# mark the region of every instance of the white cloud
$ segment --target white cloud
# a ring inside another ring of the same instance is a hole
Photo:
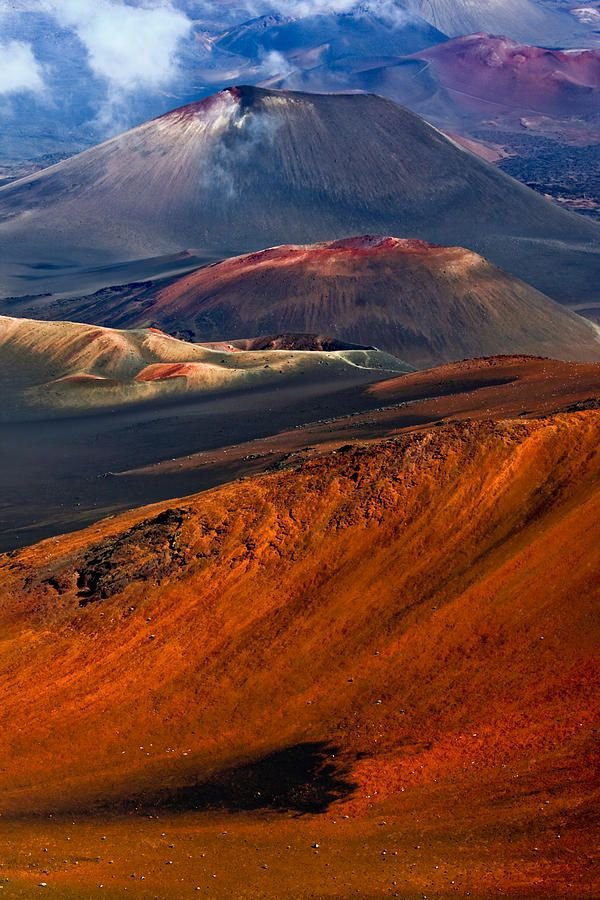
[[[107,86],[105,99],[99,106],[95,124],[101,132],[110,133],[130,127],[132,97],[146,92],[155,94],[169,86],[178,75],[178,54],[181,41],[191,33],[192,22],[184,12],[176,8],[172,0],[39,0],[42,10],[52,15],[61,26],[74,32],[85,49],[90,71]]]
[[[355,0],[329,0],[329,2],[324,2],[324,0],[280,0],[274,4],[278,11],[283,14],[300,17],[327,12],[345,12],[351,9],[357,5]]]
[[[232,19],[238,22],[245,18],[251,18],[265,14],[275,13],[293,18],[300,18],[320,14],[369,11],[393,22],[401,22],[417,12],[415,0],[174,0],[179,7],[185,9],[191,16],[200,15],[205,22],[213,24],[217,30],[220,23],[224,28],[226,22],[230,24]]]
[[[41,95],[45,87],[42,67],[36,59],[31,44],[13,40],[5,43],[0,43],[0,94],[14,94],[27,92]]]
[[[107,82],[114,96],[141,90],[156,90],[168,85],[177,74],[177,55],[179,42],[190,33],[191,23],[187,16],[167,1],[131,5],[120,0],[45,0],[45,7],[63,26],[73,30],[87,51],[89,65],[94,74]]]
[[[275,51],[271,51],[260,54],[259,70],[264,78],[271,78],[276,76],[283,77],[290,75],[293,71],[293,66],[282,53]]]
[[[386,19],[395,24],[400,24],[404,22],[414,14],[414,0],[361,0],[316,0],[273,0],[269,2],[256,4],[250,0],[245,5],[247,12],[255,15],[268,10],[294,18],[302,18],[313,15],[321,14],[355,12],[359,14],[367,11]]]
[[[207,154],[204,165],[199,173],[199,178],[206,188],[217,193],[221,197],[233,198],[239,191],[241,173],[255,153],[273,143],[281,121],[264,110],[258,112],[243,109],[234,93],[226,92],[219,95],[213,102],[205,119],[194,121],[193,127],[204,133],[209,132],[221,134],[222,140],[206,141]]]

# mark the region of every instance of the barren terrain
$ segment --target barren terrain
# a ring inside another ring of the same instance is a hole
[[[121,516],[4,558],[2,572],[1,708],[11,737],[2,747],[3,878],[14,896],[30,896],[43,882],[51,896],[121,895],[185,897],[196,891],[212,897],[429,896],[595,897],[597,890],[591,871],[592,804],[597,791],[593,737],[598,681],[593,625],[598,593],[598,411],[589,409],[530,420],[460,421],[367,446],[350,446],[289,468]]]
[[[420,241],[369,235],[307,246],[286,245],[235,258],[169,280],[111,287],[90,296],[48,302],[43,311],[44,317],[72,317],[78,320],[128,328],[155,326],[188,339],[202,342],[245,337],[250,334],[317,333],[332,335],[339,340],[372,344],[420,368],[471,357],[526,353],[580,361],[600,359],[600,333],[596,326],[567,310],[472,252],[459,247],[440,247]],[[28,309],[24,303],[18,307],[22,315]],[[33,300],[29,309],[39,307]]]

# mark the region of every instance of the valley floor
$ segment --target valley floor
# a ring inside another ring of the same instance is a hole
[[[407,790],[391,803],[380,805],[359,818],[333,806],[326,814],[297,816],[272,813],[207,813],[4,823],[2,827],[0,894],[4,897],[45,897],[54,900],[81,900],[92,897],[183,898],[195,896],[217,898],[364,898],[397,897],[409,900],[460,898],[571,898],[581,900],[598,896],[591,874],[594,862],[582,828],[568,824],[572,813],[552,791],[529,792],[525,771],[520,796],[486,805],[474,778],[457,789]],[[471,799],[476,789],[480,797],[475,804]]]

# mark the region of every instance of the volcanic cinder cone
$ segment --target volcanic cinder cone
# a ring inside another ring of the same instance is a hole
[[[164,287],[132,287],[129,302],[126,289],[65,302],[64,307],[78,317],[127,327],[153,325],[191,336],[198,341],[243,337],[251,333],[309,332],[335,335],[338,339],[373,344],[420,367],[476,356],[522,353],[588,361],[600,360],[600,330],[593,323],[567,310],[524,283],[497,268],[472,251],[388,237],[364,236],[335,242],[308,246],[282,246],[232,259],[183,276]]]
[[[0,190],[0,239],[4,248],[0,287],[5,295],[38,294],[48,290],[72,291],[131,280],[104,270],[109,266],[193,248],[201,259],[216,259],[285,242],[304,243],[363,233],[391,234],[465,246],[479,252],[558,299],[579,301],[600,291],[600,227],[560,208],[461,148],[418,117],[387,100],[368,95],[310,95],[243,87],[227,90],[207,100],[174,111],[80,155]]]
[[[444,89],[452,92],[453,101],[467,112],[474,111],[490,116],[490,103],[494,103],[495,115],[502,109],[560,117],[597,117],[600,106],[600,50],[585,50],[565,52],[527,45],[488,34],[475,34],[453,40],[422,52],[417,56],[429,63]]]

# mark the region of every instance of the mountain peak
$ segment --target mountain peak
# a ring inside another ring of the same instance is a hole
[[[260,87],[242,84],[228,87],[212,95],[176,108],[152,120],[154,122],[178,123],[200,118],[207,118],[220,117],[227,111],[237,110],[243,112],[251,110],[260,106],[271,98],[278,98],[280,102],[287,100],[291,101],[296,96],[302,96],[308,98],[308,94],[297,94],[293,92]]]
[[[573,265],[569,243],[597,243],[598,227],[563,210],[461,149],[416,115],[376,95],[311,94],[273,90],[241,84],[157,118],[77,157],[0,190],[3,253],[10,264],[0,286],[7,296],[55,289],[74,291],[116,283],[112,269],[104,283],[84,273],[99,267],[164,256],[192,247],[196,256],[208,262],[282,243],[306,244],[357,235],[391,235],[439,244],[458,244],[483,254],[544,290],[589,294],[598,279],[592,271],[598,260],[593,252]],[[561,240],[559,251],[542,242]],[[29,270],[33,248],[38,268]],[[551,254],[551,269],[544,254]],[[562,267],[563,255],[571,257]]]

